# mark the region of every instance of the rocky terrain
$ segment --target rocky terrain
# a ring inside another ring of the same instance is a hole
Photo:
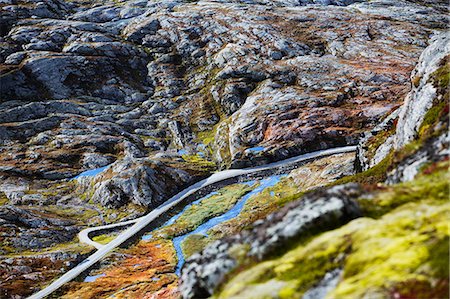
[[[359,143],[358,164],[367,171],[340,180],[336,186],[307,194],[264,219],[254,223],[253,228],[211,244],[199,254],[193,255],[188,261],[182,272],[181,293],[184,298],[208,297],[214,294],[214,298],[257,298],[266,297],[289,298],[295,297],[310,298],[373,298],[445,298],[449,296],[448,264],[449,234],[446,219],[450,211],[448,202],[449,192],[448,159],[450,137],[448,131],[449,96],[450,38],[445,32],[433,38],[432,43],[423,53],[412,75],[413,87],[399,111],[395,111]],[[342,227],[312,238],[317,232],[333,229],[336,225]],[[373,182],[384,183],[373,190]],[[346,225],[341,224],[362,216]]]
[[[109,256],[91,275],[103,275],[91,282],[73,281],[60,294],[68,298],[100,298],[111,295],[126,298],[169,298],[238,297],[325,298],[364,297],[411,298],[411,293],[427,298],[441,298],[448,287],[444,257],[448,247],[448,232],[443,229],[449,208],[444,201],[448,196],[448,121],[449,47],[447,2],[420,0],[280,0],[218,1],[70,0],[0,0],[0,298],[20,298],[30,295],[73,266],[95,249],[79,244],[77,234],[82,228],[137,218],[191,184],[220,169],[253,166],[331,147],[358,145],[357,154],[343,154],[312,161],[269,181],[259,177],[253,183],[232,185],[186,209],[174,223],[158,228],[149,238]],[[384,244],[393,250],[369,260],[363,248],[377,251]],[[231,212],[242,203],[239,213],[208,227],[208,221]],[[96,238],[105,242],[116,236],[114,232]],[[188,259],[185,266],[179,264],[180,254]]]

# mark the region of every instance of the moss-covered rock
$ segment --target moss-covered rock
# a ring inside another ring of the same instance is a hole
[[[329,294],[327,298],[358,298],[380,296],[384,298],[390,297],[395,289],[402,284],[403,288],[400,292],[407,293],[408,281],[419,281],[429,287],[423,294],[416,294],[420,299],[424,297],[433,285],[439,284],[448,277],[448,231],[447,222],[450,211],[450,204],[440,196],[434,198],[422,193],[422,201],[405,204],[389,212],[378,219],[360,218],[338,229],[324,233],[306,243],[299,245],[278,258],[257,264],[234,276],[224,285],[214,298],[286,298],[299,298],[307,290],[312,287],[328,272],[336,268],[344,268],[343,276],[336,289]],[[440,298],[445,298],[449,293],[441,288]],[[400,187],[393,192],[402,193]],[[428,190],[433,185],[427,185]],[[378,196],[389,196],[384,194]]]

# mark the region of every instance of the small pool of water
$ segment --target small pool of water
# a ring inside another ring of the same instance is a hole
[[[87,276],[84,280],[84,282],[93,282],[100,277],[103,277],[107,275],[103,273],[102,274],[91,276]]]
[[[152,234],[146,234],[148,235],[144,235],[140,238],[143,240],[149,240],[153,237]]]
[[[72,180],[74,180],[83,177],[90,177],[95,176],[100,173],[107,169],[110,165],[106,165],[108,166],[105,166],[98,168],[85,171],[72,178]]]
[[[182,242],[189,236],[194,234],[198,234],[202,235],[207,236],[207,231],[217,225],[234,218],[239,215],[248,199],[257,194],[258,194],[267,188],[274,186],[285,175],[277,175],[261,180],[259,185],[253,190],[242,197],[230,210],[219,216],[213,218],[200,225],[197,229],[184,235],[174,238],[173,241],[174,247],[176,251],[178,263],[177,264],[175,273],[180,276],[181,268],[185,261],[183,253],[181,247]],[[251,186],[255,184],[255,180],[245,183]]]
[[[257,146],[257,147],[248,148],[244,151],[247,153],[257,153],[265,150],[265,148],[261,146]]]
[[[179,149],[177,153],[181,156],[184,155],[186,155],[188,154],[188,151],[187,150],[181,149],[180,151]]]

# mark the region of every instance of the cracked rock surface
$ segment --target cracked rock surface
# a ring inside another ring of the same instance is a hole
[[[278,159],[296,154],[334,146],[355,143],[359,132],[374,125],[380,117],[396,106],[408,90],[408,75],[431,34],[445,26],[445,17],[438,5],[427,6],[405,1],[342,1],[212,2],[82,1],[43,1],[2,1],[3,20],[2,49],[2,102],[0,106],[1,170],[8,175],[33,176],[49,179],[66,178],[91,167],[85,157],[92,154],[101,155],[105,161],[113,161],[125,153],[125,144],[129,143],[144,154],[183,148],[194,154],[199,146],[212,147],[211,160],[222,166],[238,166]],[[255,154],[244,150],[259,145],[265,149]]]

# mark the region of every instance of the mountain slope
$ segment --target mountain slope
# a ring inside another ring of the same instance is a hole
[[[445,186],[445,161],[448,155],[448,37],[443,34],[448,24],[446,1],[345,0],[207,1],[79,0],[0,0],[0,297],[19,298],[32,294],[84,259],[94,248],[80,244],[76,234],[84,228],[125,221],[144,215],[181,190],[220,169],[253,166],[332,147],[358,145],[357,155],[341,154],[303,163],[294,169],[242,179],[239,184],[217,189],[220,194],[197,204],[169,228],[158,225],[158,233],[108,257],[91,274],[109,273],[92,282],[74,282],[62,290],[60,295],[93,298],[114,294],[118,296],[162,297],[211,295],[221,297],[255,294],[311,297],[328,289],[336,295],[361,295],[361,286],[350,281],[359,274],[371,276],[364,269],[348,270],[343,263],[360,258],[361,251],[350,252],[346,246],[361,246],[380,239],[378,233],[396,225],[397,219],[421,212],[425,213],[417,228],[404,227],[400,233],[424,230],[415,248],[422,253],[443,250],[439,216],[447,211],[440,194],[431,192],[432,186]],[[264,249],[251,258],[231,257],[229,269],[209,278],[209,253],[205,246],[215,241],[232,246],[259,236],[279,238],[270,226],[283,225],[282,219],[290,209],[313,217],[308,225],[318,234],[330,229],[328,236],[354,235],[354,243],[328,243],[322,246],[340,247],[330,253],[340,258],[307,278],[298,273],[298,280],[275,272],[248,282],[238,279],[274,263],[290,263],[291,254],[303,264],[305,256],[297,251],[313,249],[322,235],[303,235],[303,226],[293,227],[285,239],[277,239],[270,262]],[[374,292],[388,296],[394,291],[408,297],[412,281],[419,281],[425,295],[430,285],[444,288],[440,267],[424,254],[415,261],[428,269],[415,273],[409,263],[402,273],[411,275],[401,292],[400,280],[392,278],[388,292],[374,280]],[[374,224],[373,239],[364,239],[354,226]],[[426,201],[415,198],[412,184],[422,184],[417,193],[429,195],[430,209],[426,210]],[[183,269],[181,288],[177,274],[179,260],[194,256]],[[105,243],[115,237],[117,230],[93,237]],[[342,202],[329,206],[329,196],[342,193]],[[233,214],[209,227],[208,222],[227,213]],[[310,242],[295,249],[299,239]],[[407,242],[399,235],[388,235],[393,239]],[[335,287],[311,289],[329,283]],[[177,250],[174,240],[182,237]],[[354,220],[362,216],[376,219]],[[195,230],[204,227],[203,236]],[[362,199],[375,198],[370,204]],[[359,185],[340,185],[351,182]]]

